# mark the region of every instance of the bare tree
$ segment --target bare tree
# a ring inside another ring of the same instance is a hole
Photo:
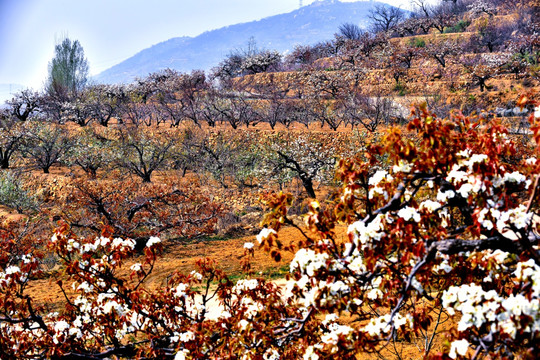
[[[147,101],[150,96],[148,92],[144,91],[140,91],[140,88],[133,84],[126,90],[126,95],[121,104],[119,115],[122,123],[127,122],[137,127],[144,124],[148,126],[152,125],[155,113],[153,104]]]
[[[232,78],[236,77],[241,75],[241,73],[243,58],[240,54],[236,53],[231,53],[215,67],[212,70],[212,76],[220,80],[221,81],[226,82]]]
[[[199,126],[199,119],[198,112],[201,107],[201,97],[210,90],[210,84],[207,80],[203,71],[194,71],[190,74],[177,74],[166,82],[160,88],[157,97],[157,107],[162,110],[164,116],[171,122],[171,126],[178,126],[182,120],[189,119]]]
[[[20,151],[23,139],[26,134],[26,124],[18,121],[12,116],[7,116],[4,118],[0,118],[0,168],[7,169],[10,167],[10,161],[16,153]]]
[[[421,56],[421,50],[409,42],[405,44],[398,43],[390,45],[389,52],[390,50],[390,57],[388,58],[390,62],[396,65],[410,69],[414,60]]]
[[[253,107],[249,99],[244,94],[236,93],[230,93],[222,92],[207,99],[210,101],[206,105],[210,106],[209,111],[211,111],[204,116],[214,117],[222,122],[227,122],[233,129],[237,129],[241,125],[245,125],[246,127],[257,124],[260,120],[259,115]]]
[[[333,100],[330,100],[318,97],[311,100],[308,104],[310,111],[310,118],[314,121],[320,122],[321,129],[326,123],[332,130],[336,131],[342,123],[343,123],[344,119],[341,114],[338,110],[339,103]]]
[[[120,167],[141,178],[145,182],[151,182],[151,177],[154,171],[162,169],[173,154],[173,148],[177,142],[177,138],[171,133],[161,133],[145,131],[135,128],[130,129],[126,128],[121,128],[119,134],[118,147],[116,164]]]
[[[399,24],[405,17],[405,13],[401,9],[391,6],[387,5],[377,4],[373,9],[369,11],[368,19],[370,19],[373,32],[388,32]]]
[[[318,97],[335,98],[349,89],[350,85],[348,75],[342,72],[316,71],[310,71],[306,79],[305,85],[309,94],[313,97]]]
[[[324,42],[319,42],[313,45],[296,45],[292,52],[287,55],[284,60],[284,65],[288,68],[296,69],[298,67],[302,68],[313,64],[318,59],[330,56],[332,52],[333,45],[331,45],[331,42],[323,41]]]
[[[420,21],[421,18],[415,17],[411,17],[401,22],[395,29],[396,33],[401,37],[409,36],[414,35],[417,33],[420,27],[419,25]]]
[[[435,60],[444,68],[447,64],[448,58],[458,55],[462,53],[462,47],[454,40],[445,40],[439,43],[432,42],[428,43],[425,49],[426,54],[431,57]]]
[[[453,25],[455,21],[455,15],[452,10],[451,5],[445,4],[441,4],[434,8],[430,16],[432,22],[432,26],[436,29],[442,34],[446,28]]]
[[[388,42],[388,35],[384,33],[380,33],[374,34],[370,32],[364,32],[358,40],[350,41],[345,43],[340,54],[341,61],[355,65],[361,64],[362,67],[369,67],[373,61],[373,55],[387,46]]]
[[[478,31],[476,35],[471,41],[471,43],[475,41],[477,45],[485,46],[489,52],[492,52],[499,49],[510,40],[511,36],[515,29],[513,24],[503,22],[497,24],[489,19],[485,19],[485,21],[481,21],[478,27]]]
[[[14,97],[6,102],[10,106],[10,111],[15,117],[21,121],[25,121],[35,113],[39,110],[42,100],[42,96],[37,92],[33,91],[29,89],[25,89],[20,92],[16,93]]]
[[[380,125],[385,124],[389,124],[392,119],[399,117],[392,100],[379,94],[370,96],[359,92],[351,94],[343,100],[342,107],[345,116],[353,126],[360,125],[370,132],[375,132]]]
[[[88,105],[85,90],[83,90],[78,96],[71,101],[62,103],[61,106],[61,122],[65,123],[69,121],[73,122],[81,126],[86,126],[93,120],[91,111],[92,109]]]
[[[348,40],[359,40],[364,31],[356,24],[352,23],[344,23],[339,26],[338,30],[339,30],[338,34]]]
[[[45,173],[49,173],[52,166],[61,162],[71,148],[72,141],[67,132],[63,127],[52,123],[34,122],[29,124],[28,135],[25,139],[23,147],[23,156],[31,161],[34,166],[40,169]]]
[[[473,57],[464,57],[461,62],[466,72],[469,76],[471,85],[480,87],[480,91],[489,90],[490,88],[486,82],[490,79],[498,75],[500,72],[511,59],[510,54],[490,54],[476,55]]]
[[[300,180],[309,197],[316,198],[315,187],[316,183],[322,183],[330,181],[333,177],[334,167],[345,147],[340,136],[333,134],[307,132],[300,134],[293,134],[289,132],[277,132],[265,138],[261,144],[264,157],[261,172],[269,179],[277,182],[281,185],[296,179]]]
[[[98,132],[97,128],[89,127],[84,128],[79,132],[67,157],[67,163],[71,166],[78,166],[91,178],[96,178],[98,170],[110,166],[115,157],[113,149],[111,145],[112,141],[106,137],[107,133]]]
[[[261,118],[261,120],[269,124],[273,130],[278,123],[286,124],[287,122],[286,118],[289,116],[288,111],[288,101],[286,97],[286,91],[282,90],[276,83],[273,82],[262,89],[262,95],[264,99],[258,102],[258,112]]]
[[[248,131],[239,130],[235,132],[227,132],[211,130],[207,132],[201,132],[195,135],[190,139],[191,145],[197,152],[196,158],[197,160],[193,165],[201,174],[207,173],[224,188],[229,188],[232,182],[237,185],[243,187],[255,187],[256,183],[255,179],[259,175],[258,171],[262,156],[260,153],[259,144],[260,140],[258,134]]]
[[[90,116],[102,126],[108,126],[111,120],[119,115],[122,104],[126,97],[124,86],[116,85],[96,85],[87,88],[87,105],[89,109]]]
[[[431,14],[432,7],[429,5],[428,0],[412,0],[410,1],[413,11],[413,12],[416,18],[421,18],[423,17],[428,18],[432,15]]]

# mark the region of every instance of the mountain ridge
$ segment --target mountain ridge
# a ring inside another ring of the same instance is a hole
[[[367,16],[371,8],[379,2],[371,1],[349,2],[345,3],[334,0],[321,0],[288,13],[276,15],[253,21],[231,25],[217,29],[207,31],[195,37],[174,37],[142,50],[124,61],[100,73],[93,78],[96,82],[109,83],[125,83],[133,81],[137,77],[143,77],[149,73],[169,68],[183,72],[187,72],[197,69],[207,70],[216,65],[228,54],[233,50],[244,47],[250,38],[254,38],[259,48],[275,50],[282,52],[292,49],[295,44],[311,44],[332,38],[333,34],[337,32],[340,25],[346,22],[352,22],[364,28],[367,24]]]

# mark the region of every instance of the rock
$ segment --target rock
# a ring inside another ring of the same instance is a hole
[[[528,113],[528,109],[524,108],[522,109],[518,107],[515,107],[513,110],[513,114],[516,116],[520,116],[524,115]]]

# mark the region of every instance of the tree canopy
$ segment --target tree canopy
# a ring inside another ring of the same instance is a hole
[[[79,41],[65,37],[55,45],[55,55],[49,64],[49,74],[46,85],[46,90],[49,95],[65,99],[71,98],[80,92],[86,86],[89,68],[87,59],[85,57],[83,48]]]

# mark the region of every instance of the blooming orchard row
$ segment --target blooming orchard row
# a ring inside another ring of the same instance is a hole
[[[539,161],[533,157],[521,159],[511,138],[501,125],[481,119],[457,116],[449,120],[439,119],[420,106],[408,128],[418,134],[415,141],[395,129],[388,132],[382,143],[370,146],[367,153],[341,161],[337,176],[343,185],[333,204],[312,203],[306,219],[307,230],[300,229],[298,241],[286,244],[278,239],[281,225],[291,223],[286,214],[292,198],[284,194],[274,194],[265,199],[271,210],[264,219],[266,227],[257,237],[258,245],[279,260],[281,251],[296,252],[290,266],[291,278],[285,290],[263,279],[251,278],[233,283],[211,260],[200,260],[197,270],[188,275],[173,274],[166,285],[154,291],[144,287],[158,259],[162,241],[152,236],[144,248],[144,259],[123,270],[126,260],[136,252],[134,240],[113,238],[105,231],[101,237],[85,239],[74,236],[66,225],[59,228],[49,243],[50,249],[62,261],[65,274],[57,283],[65,295],[64,306],[51,314],[45,306],[38,306],[27,291],[33,280],[41,274],[37,254],[11,254],[14,244],[5,238],[0,259],[0,350],[5,358],[105,358],[109,357],[198,358],[294,359],[355,358],[359,352],[399,351],[404,341],[421,341],[423,354],[436,359],[466,357],[533,358],[540,335],[540,276],[537,222]],[[346,240],[336,235],[335,227],[341,222],[349,226]],[[531,116],[533,138],[540,139],[540,127]],[[439,336],[442,322],[453,319],[443,339]],[[248,261],[255,250],[255,243],[243,246]],[[530,151],[538,155],[538,146]]]

